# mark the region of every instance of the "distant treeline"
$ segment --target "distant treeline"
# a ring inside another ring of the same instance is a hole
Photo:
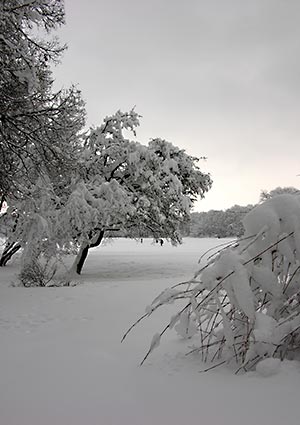
[[[185,237],[216,237],[220,238],[233,237],[239,237],[244,233],[242,222],[244,216],[257,205],[249,205],[245,206],[235,205],[229,209],[223,210],[211,210],[207,212],[195,212],[191,213],[190,222],[180,226],[180,233]],[[292,187],[277,187],[270,191],[262,190],[260,195],[259,202],[265,201],[279,195],[286,194],[292,194],[300,196],[300,192],[299,189]],[[137,228],[135,234],[133,229],[131,234],[126,234],[123,232],[116,232],[108,236],[137,237],[155,237],[149,230],[148,234],[144,229],[142,233]]]
[[[248,213],[255,205],[251,205],[243,206],[235,205],[227,210],[211,210],[207,212],[195,212],[191,214],[191,220],[189,226],[184,230],[185,236],[196,237],[217,237],[221,238],[232,237],[240,237],[243,233],[243,229],[242,220],[246,213]]]

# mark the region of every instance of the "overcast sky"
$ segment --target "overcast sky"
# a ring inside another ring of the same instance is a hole
[[[300,186],[300,141],[300,0],[117,0],[65,0],[67,25],[59,32],[59,37],[70,46],[60,66],[55,68],[56,86],[66,86],[77,82],[86,102],[88,125],[99,125],[104,117],[120,109],[126,111],[136,105],[136,111],[143,116],[137,139],[145,144],[153,137],[161,137],[184,149],[193,156],[207,156],[207,161],[199,163],[202,169],[211,173],[214,183],[206,198],[197,205],[196,210],[223,209],[236,204],[244,205],[257,202],[261,189],[270,190],[278,186]]]

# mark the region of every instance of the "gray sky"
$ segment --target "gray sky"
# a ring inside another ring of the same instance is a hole
[[[152,136],[164,138],[195,156],[208,156],[208,161],[199,164],[202,170],[210,172],[214,181],[213,187],[204,200],[197,205],[196,210],[221,209],[237,204],[257,203],[261,189],[271,190],[277,186],[300,186],[300,144],[300,0],[150,0],[105,0],[65,0],[67,25],[59,32],[60,39],[70,45],[61,64],[54,70],[58,87],[78,83],[87,105],[88,125],[99,125],[104,117],[119,109],[128,110],[136,105],[136,111],[143,116],[137,139],[146,144]]]

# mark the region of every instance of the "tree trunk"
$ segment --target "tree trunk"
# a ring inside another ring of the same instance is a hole
[[[80,255],[78,261],[76,265],[76,273],[80,275],[84,264],[86,259],[88,255],[88,250],[89,252],[90,245],[86,245],[81,249],[79,253]]]
[[[6,196],[2,195],[0,203],[0,213],[2,209],[5,202],[5,197]]]
[[[21,245],[17,243],[9,242],[7,242],[4,249],[0,259],[0,267],[2,267],[6,265],[7,263],[12,257],[21,247]]]
[[[88,254],[89,249],[95,247],[99,246],[104,236],[104,230],[102,230],[97,234],[96,234],[92,240],[88,243],[84,243],[81,247],[79,252],[76,258],[71,270],[76,271],[76,272],[79,276],[81,273]]]

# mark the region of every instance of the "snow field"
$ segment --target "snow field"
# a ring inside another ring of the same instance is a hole
[[[181,341],[174,332],[167,334],[142,368],[139,364],[148,348],[153,335],[165,325],[175,308],[171,304],[167,310],[157,312],[134,330],[121,345],[121,336],[138,316],[144,313],[145,308],[162,289],[189,278],[197,268],[197,259],[207,249],[223,241],[211,239],[185,239],[183,245],[175,248],[166,243],[161,247],[146,239],[142,243],[121,239],[91,251],[79,285],[71,288],[23,288],[10,286],[18,269],[17,261],[0,271],[0,425],[154,425],[177,425],[190,422],[194,423],[232,425],[257,425],[298,424],[300,419],[298,395],[300,388],[300,367],[298,362],[283,362],[276,374],[266,377],[256,372],[236,376],[228,369],[221,367],[206,373],[198,373],[210,365],[203,365],[197,356],[184,356],[193,341]]]

